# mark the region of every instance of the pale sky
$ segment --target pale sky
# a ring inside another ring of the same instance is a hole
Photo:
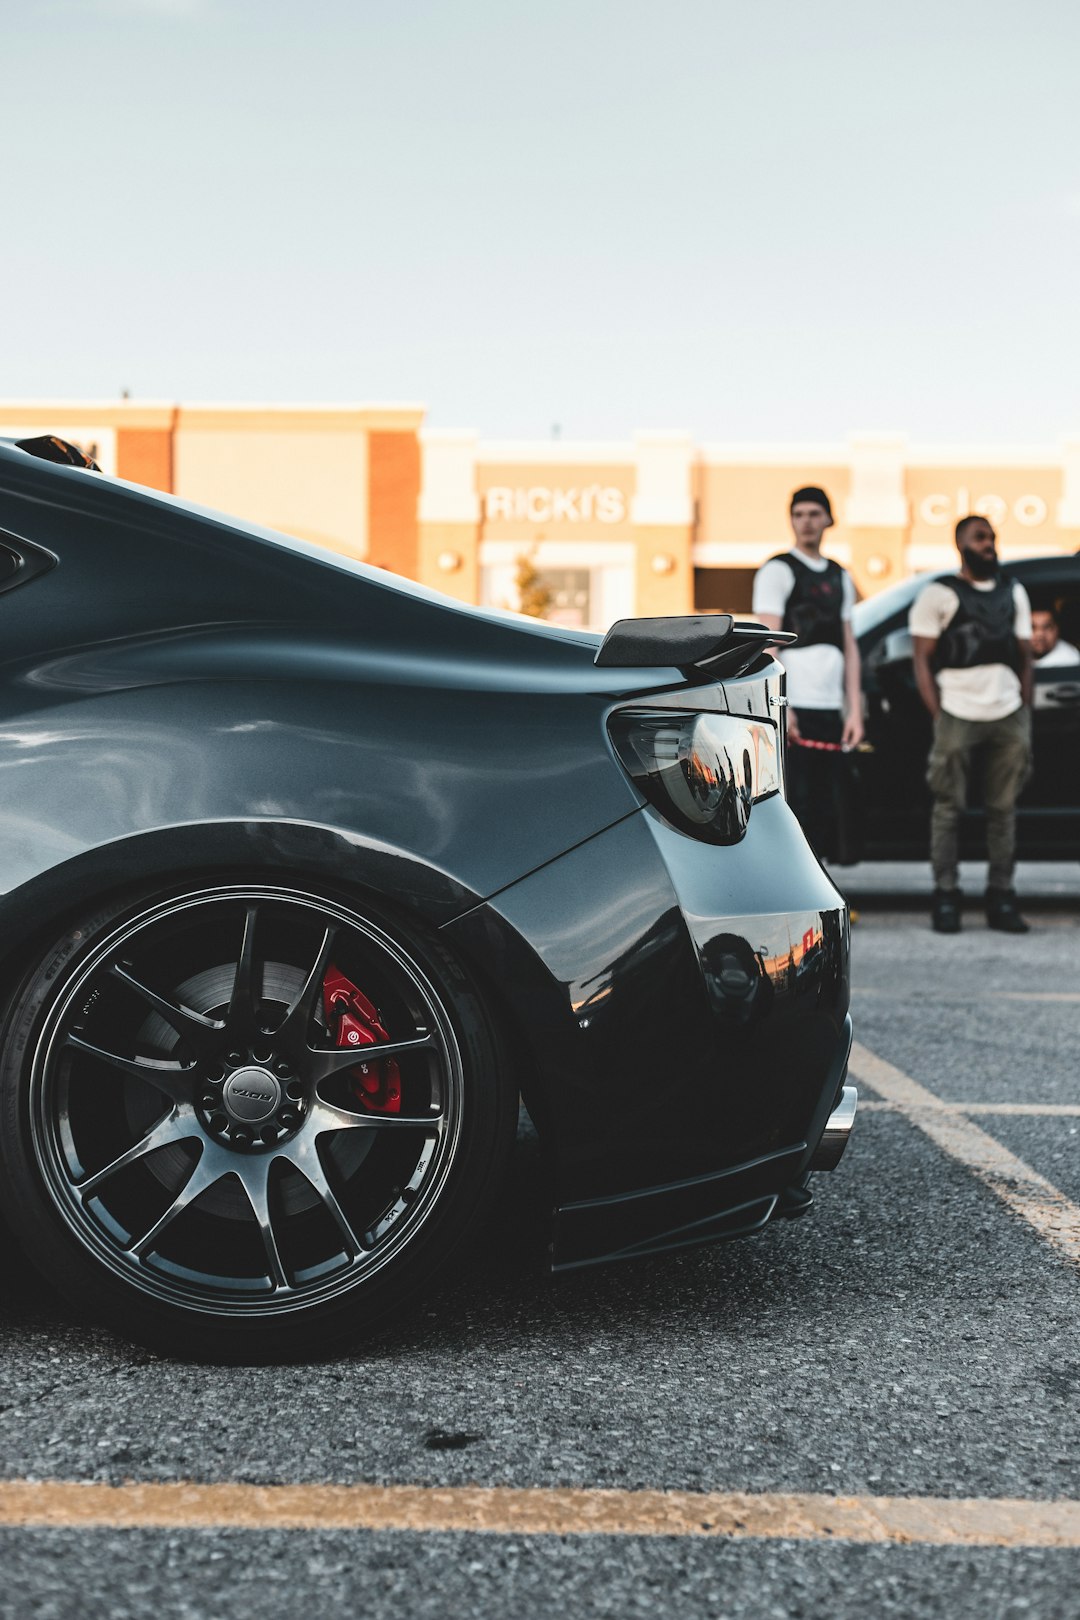
[[[699,440],[835,439],[853,430],[905,430],[916,441],[1047,442],[1080,429],[1080,7],[1075,0],[790,0],[113,0],[0,0],[0,396],[206,400],[421,402],[433,424],[505,437],[623,438],[638,428],[684,430]]]

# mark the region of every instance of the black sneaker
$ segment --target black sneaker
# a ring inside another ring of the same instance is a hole
[[[986,892],[986,913],[988,927],[1011,934],[1025,934],[1030,931],[1029,925],[1019,913],[1015,891],[1011,889],[988,888]]]
[[[952,935],[961,931],[961,911],[960,907],[961,893],[958,889],[948,890],[935,889],[932,899],[931,920],[933,931]]]

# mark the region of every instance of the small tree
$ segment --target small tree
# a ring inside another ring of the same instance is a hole
[[[542,582],[542,577],[534,562],[532,550],[519,555],[515,578],[519,612],[540,619],[545,619],[552,602],[552,591]]]

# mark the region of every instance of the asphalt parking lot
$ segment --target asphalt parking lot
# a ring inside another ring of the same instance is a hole
[[[836,1175],[817,1178],[815,1211],[746,1241],[553,1281],[544,1274],[535,1144],[524,1129],[506,1229],[483,1268],[447,1289],[393,1336],[346,1359],[308,1367],[227,1369],[170,1364],[78,1324],[8,1255],[0,1330],[0,1476],[0,1615],[133,1617],[349,1615],[618,1616],[1074,1616],[1080,1614],[1080,1507],[1064,1546],[1045,1545],[1044,1503],[1080,1503],[1080,868],[1025,868],[1020,883],[1034,932],[1019,940],[989,933],[974,907],[959,938],[934,937],[924,922],[925,876],[913,869],[869,867],[837,875],[861,915],[854,934],[855,1071],[864,1103],[848,1153]],[[289,1499],[314,1505],[306,1528],[249,1527],[235,1493],[208,1494],[201,1516],[169,1511],[158,1524],[129,1485],[406,1486],[398,1529],[320,1528],[318,1492]],[[87,1528],[55,1496],[56,1527],[20,1525],[20,1505],[53,1481],[120,1485],[128,1513]],[[722,1519],[667,1525],[658,1493],[706,1493]],[[1009,1505],[983,1518],[988,1545],[976,1545],[960,1505],[972,1497]],[[893,1529],[880,1499],[918,1498],[915,1529]],[[460,1503],[481,1503],[492,1529],[442,1528]],[[546,1529],[513,1517],[538,1488],[554,1517]],[[615,1507],[591,1534],[579,1533],[598,1503]],[[755,1499],[723,1521],[730,1493]],[[837,1498],[837,1529],[819,1503]]]

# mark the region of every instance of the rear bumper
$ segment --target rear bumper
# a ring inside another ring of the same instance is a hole
[[[527,1062],[522,1088],[553,1173],[555,1213],[553,1264],[559,1269],[732,1235],[765,1224],[785,1189],[805,1178],[843,1086],[850,1043],[847,912],[845,904],[810,851],[788,806],[779,798],[755,806],[746,839],[729,849],[706,845],[675,831],[647,809],[637,813],[447,926],[444,934],[502,1002]]]
[[[803,1190],[810,1171],[835,1169],[846,1146],[855,1117],[856,1087],[844,1085],[851,1042],[850,1017],[822,1095],[841,1099],[827,1116],[820,1138],[815,1138],[816,1124],[811,1127],[810,1141],[798,1141],[781,1150],[713,1174],[609,1197],[563,1203],[556,1207],[551,1267],[558,1272],[606,1261],[636,1258],[648,1254],[747,1234],[764,1226],[775,1214],[801,1214],[813,1201]],[[802,1195],[793,1209],[780,1204],[787,1188]]]

